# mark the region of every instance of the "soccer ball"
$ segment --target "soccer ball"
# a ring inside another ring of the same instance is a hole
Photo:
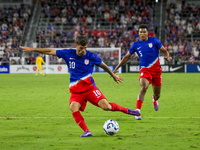
[[[119,129],[119,127],[118,123],[114,120],[108,120],[104,123],[103,128],[104,132],[109,135],[113,135],[117,133],[118,133]]]

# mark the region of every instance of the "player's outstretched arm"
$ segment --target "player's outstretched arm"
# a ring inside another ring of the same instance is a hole
[[[113,73],[117,73],[117,70],[129,60],[131,56],[132,55],[128,52],[123,58],[122,60],[114,70]]]
[[[164,59],[168,60],[169,61],[170,61],[169,54],[167,50],[162,46],[160,49],[164,55]]]
[[[56,54],[56,50],[48,48],[33,48],[20,46],[21,50],[22,48],[24,52],[34,52],[32,51],[37,52],[44,54],[50,55],[57,56]]]
[[[112,76],[113,80],[119,84],[120,81],[122,84],[124,79],[119,75],[115,75],[106,64],[102,61],[100,65],[100,67],[110,74]]]

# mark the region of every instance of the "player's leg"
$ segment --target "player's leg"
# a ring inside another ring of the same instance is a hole
[[[70,110],[72,111],[72,115],[75,121],[84,132],[85,133],[81,135],[81,137],[85,137],[92,136],[92,134],[89,130],[86,124],[85,123],[84,119],[80,112],[81,109],[83,111],[84,110],[86,106],[86,102],[83,96],[76,94],[72,94],[70,98]]]
[[[42,75],[45,76],[46,76],[44,73],[42,67],[41,69]]]
[[[152,73],[153,78],[152,80],[153,94],[152,98],[153,100],[153,104],[155,111],[158,111],[159,107],[158,101],[156,101],[160,98],[161,88],[162,82],[161,71],[156,72]]]
[[[37,69],[37,71],[35,75],[37,77],[38,77],[39,69]]]
[[[104,110],[109,111],[120,111],[127,114],[139,116],[140,114],[140,112],[136,110],[123,107],[117,104],[112,102],[111,103],[107,103],[109,102],[105,99],[100,99],[102,100],[99,100],[97,104],[98,104],[98,106]]]
[[[140,115],[140,112],[136,110],[132,109],[129,109],[121,106],[115,103],[108,103],[107,99],[105,97],[102,93],[97,87],[93,87],[91,90],[86,93],[84,93],[84,95],[90,103],[107,111],[120,111],[128,114],[135,115]]]
[[[141,109],[145,96],[145,95],[150,83],[149,82],[146,78],[140,78],[140,85],[141,87],[137,97],[136,109]]]
[[[39,66],[35,75],[37,77],[40,69]]]
[[[136,105],[136,109],[140,112],[142,106],[145,96],[145,95],[150,83],[149,80],[148,80],[145,78],[140,78],[140,87],[141,85],[140,92],[138,93]],[[135,116],[136,121],[137,120],[141,120],[141,116]]]
[[[156,101],[160,98],[161,86],[158,86],[152,85],[153,89],[153,97],[152,95],[153,103],[155,111],[158,111],[159,107],[158,101]]]
[[[39,64],[38,67],[37,71],[35,75],[37,77],[40,70],[41,70],[41,66]]]
[[[158,86],[152,85],[153,89],[153,96],[155,101],[159,99],[160,97],[161,90],[161,86]]]

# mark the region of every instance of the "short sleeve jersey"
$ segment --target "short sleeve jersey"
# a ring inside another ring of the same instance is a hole
[[[91,52],[86,50],[86,54],[82,57],[78,56],[76,53],[76,49],[65,49],[61,50],[58,50],[57,49],[56,54],[59,58],[63,58],[65,61],[69,69],[70,75],[70,88],[77,84],[80,80],[84,80],[86,83],[90,84],[94,82],[93,78],[92,77],[93,69],[94,65],[100,66],[99,65],[101,64],[102,60],[95,54]]]
[[[163,46],[159,39],[155,37],[148,37],[148,40],[145,42],[138,40],[138,41],[133,43],[133,44],[129,50],[129,53],[132,54],[135,52],[136,52],[140,59],[140,71],[143,68],[148,68],[152,70],[161,70],[161,68],[159,60],[159,49]]]

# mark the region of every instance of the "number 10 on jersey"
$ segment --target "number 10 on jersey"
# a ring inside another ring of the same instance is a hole
[[[75,69],[75,62],[73,62],[69,61],[69,68]]]

